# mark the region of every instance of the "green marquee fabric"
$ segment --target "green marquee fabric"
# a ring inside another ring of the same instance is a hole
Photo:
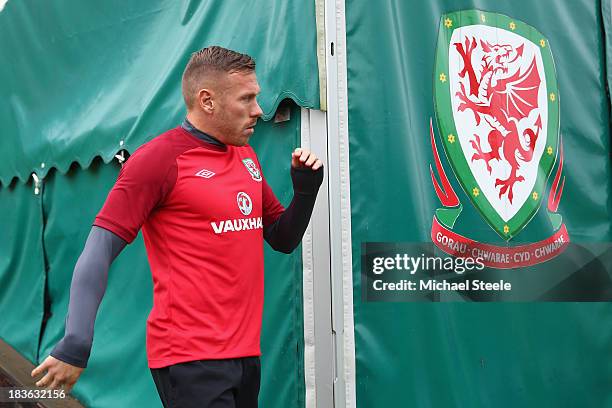
[[[293,407],[300,408],[305,406],[303,305],[302,282],[302,251],[300,246],[289,255],[273,251],[267,243],[264,248],[265,262],[265,285],[264,314],[262,332],[262,378],[259,402],[261,407]],[[293,196],[293,191],[290,175],[291,153],[300,143],[300,109],[292,106],[290,121],[274,124],[268,122],[259,124],[251,142],[261,162],[264,175],[282,204],[288,206]]]
[[[443,407],[473,407],[608,406],[612,397],[611,378],[612,305],[608,303],[366,303],[361,298],[361,243],[366,242],[431,242],[431,221],[440,203],[433,189],[429,168],[434,163],[429,136],[430,117],[437,135],[433,89],[437,74],[434,67],[440,20],[443,13],[471,9],[504,14],[533,26],[548,39],[556,66],[560,105],[560,129],[565,149],[565,187],[559,208],[572,241],[608,243],[612,240],[612,184],[610,161],[610,104],[606,83],[606,45],[601,3],[597,1],[474,1],[466,0],[365,2],[348,0],[346,6],[350,160],[357,407]],[[459,185],[445,156],[441,160],[464,207],[455,227],[476,240],[501,245],[505,242],[483,220]],[[550,233],[545,201],[537,215],[518,237],[518,241],[535,241]],[[610,6],[605,2],[606,26],[610,27]]]
[[[612,83],[612,69],[609,67],[612,62],[612,0],[601,0],[601,10],[605,33],[605,47],[606,63],[607,85],[608,93]]]
[[[11,185],[0,189],[0,270],[0,337],[8,343],[30,361],[35,362],[37,358],[39,335],[43,318],[44,304],[45,271],[44,252],[42,244],[43,216],[40,195],[35,195],[32,183],[12,183]]]
[[[315,2],[311,0],[284,2],[227,0],[223,1],[187,1],[157,0],[86,2],[71,0],[48,2],[25,0],[8,2],[0,15],[0,60],[5,62],[0,67],[0,151],[0,183],[6,185],[14,176],[25,181],[33,171],[42,177],[54,166],[64,173],[74,160],[86,167],[96,155],[108,162],[120,148],[132,151],[144,142],[177,122],[185,114],[179,85],[182,72],[191,53],[205,46],[216,44],[248,53],[256,59],[258,76],[262,90],[259,100],[267,120],[271,118],[282,98],[290,98],[303,107],[319,107],[319,91],[316,44]]]
[[[106,164],[97,157],[85,170],[75,163],[65,174],[53,170],[45,180],[43,195],[34,195],[32,184],[14,182],[11,187],[0,187],[0,225],[4,225],[6,234],[0,244],[0,336],[34,363],[41,363],[63,335],[73,269],[87,237],[92,221],[102,205],[120,170],[117,161]],[[146,320],[152,305],[152,282],[142,238],[140,234],[133,244],[129,245],[114,262],[109,273],[108,287],[96,320],[94,342],[88,367],[74,389],[74,393],[87,407],[161,407],[146,361],[145,340]],[[265,300],[262,339],[262,383],[260,402],[265,407],[304,407],[301,249],[290,255],[278,254],[265,245]],[[266,178],[283,204],[288,205],[292,195],[290,172],[291,153],[300,140],[300,109],[293,104],[290,120],[282,123],[260,122],[251,143],[258,153]],[[43,309],[43,290],[46,279],[51,312],[38,347]],[[47,274],[43,257],[43,244],[47,263]]]

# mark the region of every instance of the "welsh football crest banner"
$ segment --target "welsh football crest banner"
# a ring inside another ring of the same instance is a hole
[[[430,135],[436,168],[441,182],[436,181],[433,168],[431,174],[436,192],[444,207],[436,211],[432,229],[432,241],[445,252],[459,256],[481,256],[489,267],[507,268],[537,264],[558,255],[570,241],[557,209],[563,187],[561,177],[563,153],[559,138],[559,96],[552,52],[548,41],[539,31],[523,22],[504,15],[476,10],[463,10],[442,15],[440,23],[434,75],[434,101],[440,140],[446,156],[459,183],[484,220],[506,241],[512,240],[530,221],[540,208],[548,193],[547,208],[555,233],[544,241],[526,245],[498,247],[469,239],[451,230],[463,207],[451,186],[440,161],[432,125]],[[557,162],[557,172],[549,192],[548,180]]]

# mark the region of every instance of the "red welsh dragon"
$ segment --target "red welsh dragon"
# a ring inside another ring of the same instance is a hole
[[[534,57],[525,72],[521,73],[519,69],[509,74],[509,65],[522,58],[524,45],[515,48],[507,44],[491,44],[481,40],[480,44],[484,52],[479,72],[476,72],[472,63],[472,52],[477,46],[476,38],[465,38],[465,44],[458,42],[453,44],[463,59],[463,70],[458,74],[462,78],[468,77],[469,89],[466,93],[465,80],[460,82],[460,91],[455,94],[461,101],[458,107],[458,111],[472,110],[477,126],[483,118],[492,129],[488,135],[488,143],[491,150],[483,151],[479,135],[474,134],[474,139],[469,142],[475,150],[471,160],[483,160],[490,174],[492,170],[490,161],[494,159],[500,161],[505,160],[511,167],[510,175],[505,179],[496,179],[495,186],[500,187],[499,198],[505,193],[511,204],[513,199],[513,187],[516,182],[524,181],[524,177],[517,174],[521,162],[528,162],[532,160],[536,141],[542,128],[541,119],[539,115],[532,126],[536,129],[526,128],[520,136],[518,129],[519,122],[529,116],[530,112],[538,107],[538,92],[541,80]],[[521,142],[521,138],[525,140],[526,148]],[[500,154],[500,149],[503,149],[503,160]]]

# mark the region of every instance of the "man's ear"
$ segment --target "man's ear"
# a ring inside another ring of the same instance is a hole
[[[199,90],[197,96],[197,101],[199,106],[205,113],[212,114],[214,109],[214,103],[213,101],[214,93],[212,90],[204,88]]]

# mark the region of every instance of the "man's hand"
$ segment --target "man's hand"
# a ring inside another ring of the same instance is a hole
[[[83,371],[85,369],[74,366],[57,359],[51,356],[49,356],[37,367],[32,371],[31,376],[35,377],[45,372],[47,373],[43,378],[36,382],[36,386],[51,389],[57,389],[64,387],[67,393],[69,393]]]
[[[293,168],[310,168],[314,171],[319,169],[323,164],[320,159],[317,158],[316,155],[308,150],[301,148],[296,148],[292,154],[292,162],[291,164]]]

